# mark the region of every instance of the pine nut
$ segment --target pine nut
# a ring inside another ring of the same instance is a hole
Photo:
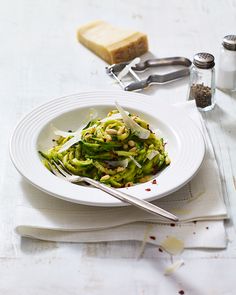
[[[117,167],[117,171],[118,173],[124,171],[126,169],[123,167]]]
[[[133,140],[129,140],[128,143],[128,144],[130,147],[134,147],[135,146],[135,142]]]
[[[117,135],[117,130],[113,129],[106,129],[106,133],[110,135]]]
[[[111,176],[107,174],[107,175],[102,176],[100,180],[101,181],[105,181],[109,179],[110,177]]]

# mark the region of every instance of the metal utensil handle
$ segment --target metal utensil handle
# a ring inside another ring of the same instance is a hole
[[[125,86],[124,90],[127,91],[131,91],[140,90],[148,87],[150,83],[148,78],[147,80],[146,78],[146,80],[139,81],[137,82],[133,82],[126,86]]]
[[[150,82],[148,83],[165,83],[171,81],[173,81],[177,79],[181,78],[190,74],[190,69],[186,68],[181,70],[175,71],[162,75],[152,75],[148,78]]]
[[[190,70],[189,68],[185,68],[185,69],[180,70],[168,73],[169,74],[159,75],[150,75],[147,79],[137,82],[133,82],[128,85],[123,89],[126,91],[131,91],[143,89],[149,86],[150,84],[155,83],[163,84],[164,83],[176,80],[185,76],[188,76],[190,72]]]
[[[153,67],[168,66],[177,65],[181,65],[186,67],[190,67],[192,63],[190,60],[184,57],[169,57],[169,58],[151,59],[149,59],[144,62],[142,62],[138,64],[134,67],[132,67],[132,69],[138,71],[142,71],[148,68]]]
[[[170,220],[174,221],[178,221],[178,217],[161,208],[158,207],[146,201],[137,198],[127,194],[120,191],[107,186],[92,179],[84,177],[83,180],[97,188],[100,189],[109,194],[124,202],[131,204],[151,213],[157,215],[162,216]]]

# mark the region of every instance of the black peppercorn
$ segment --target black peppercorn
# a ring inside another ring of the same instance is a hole
[[[190,97],[193,99],[195,99],[197,107],[202,108],[204,108],[211,105],[212,103],[212,97],[211,88],[207,86],[204,86],[203,82],[202,84],[193,84],[190,89]]]

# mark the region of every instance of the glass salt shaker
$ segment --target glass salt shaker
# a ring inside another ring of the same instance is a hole
[[[213,109],[215,105],[215,67],[214,56],[208,53],[198,53],[194,55],[193,62],[190,72],[190,77],[188,97],[189,100],[195,100],[197,108],[201,111],[207,111]]]
[[[223,38],[219,59],[219,66],[217,72],[217,82],[216,84],[218,89],[229,91],[236,91],[236,35],[228,35]]]

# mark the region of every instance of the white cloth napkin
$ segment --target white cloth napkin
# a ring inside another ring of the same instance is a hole
[[[135,240],[152,243],[161,246],[167,237],[173,237],[182,242],[184,248],[225,248],[227,243],[224,221],[228,216],[222,193],[220,177],[212,146],[203,121],[194,104],[190,102],[176,106],[185,111],[195,122],[201,130],[205,140],[206,146],[206,153],[204,161],[197,175],[186,185],[176,192],[153,203],[179,216],[181,220],[179,224],[167,223],[160,218],[149,213],[131,206],[119,207],[98,207],[75,204],[63,201],[43,193],[24,181],[21,184],[19,198],[19,204],[17,205],[15,219],[15,229],[20,235],[44,240],[68,242],[93,242],[110,241]]]

